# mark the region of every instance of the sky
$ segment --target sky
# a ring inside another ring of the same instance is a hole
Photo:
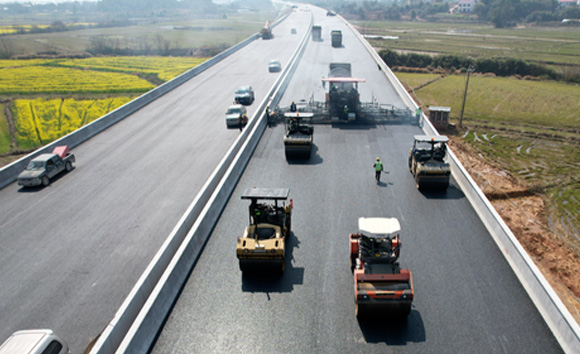
[[[26,3],[41,4],[54,3],[58,3],[76,1],[84,2],[85,1],[98,1],[96,0],[0,0],[0,3]]]

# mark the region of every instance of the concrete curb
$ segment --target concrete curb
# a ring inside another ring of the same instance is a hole
[[[509,263],[518,278],[565,352],[572,353],[580,353],[580,328],[572,316],[509,228],[451,150],[449,150],[449,160],[452,170],[453,176]],[[349,23],[341,17],[357,36],[381,67],[382,71],[393,85],[401,98],[409,108],[415,110],[418,106],[411,97],[400,82],[364,37]],[[424,123],[423,129],[426,134],[440,135],[424,114],[421,115]]]
[[[219,164],[164,243],[99,339],[90,353],[141,353],[149,351],[190,273],[238,181],[262,135],[266,127],[267,119],[263,113],[266,105],[275,104],[281,95],[280,88],[286,82],[296,66],[297,59],[302,53],[309,35],[308,31],[288,62],[293,63],[286,67],[244,130]]]

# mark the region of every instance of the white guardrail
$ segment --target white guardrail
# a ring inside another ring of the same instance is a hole
[[[570,353],[580,353],[580,328],[578,324],[556,294],[509,228],[465,169],[452,151],[449,151],[449,160],[454,178],[491,235],[537,308],[565,352]],[[414,111],[418,106],[372,46],[366,40],[348,21],[340,17],[352,30],[373,57],[406,105]],[[440,135],[423,113],[422,115],[423,129],[426,134]]]
[[[91,354],[118,353],[143,353],[149,351],[180,292],[212,231],[220,215],[244,170],[267,125],[267,118],[264,113],[266,105],[275,106],[281,97],[289,81],[306,46],[313,18],[305,34],[286,67],[243,131],[226,154],[157,253],[112,320],[105,329],[90,352]]]

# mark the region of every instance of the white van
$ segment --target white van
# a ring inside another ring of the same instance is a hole
[[[64,341],[54,334],[52,330],[48,329],[34,329],[32,330],[23,330],[13,333],[0,347],[0,354],[71,354],[68,346]]]

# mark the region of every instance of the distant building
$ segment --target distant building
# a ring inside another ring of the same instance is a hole
[[[580,4],[580,0],[558,0],[558,4],[560,7],[564,7],[574,5],[578,5]]]
[[[479,0],[460,0],[457,7],[455,12],[458,13],[472,13],[475,5],[478,1]]]

